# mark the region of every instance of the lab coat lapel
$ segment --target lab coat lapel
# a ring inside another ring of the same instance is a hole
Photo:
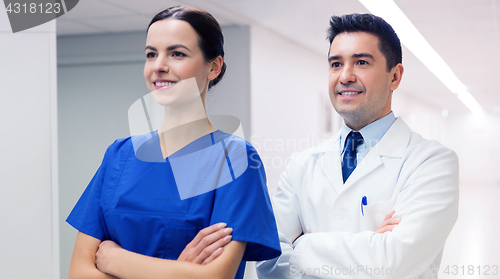
[[[329,139],[323,147],[312,153],[319,157],[318,161],[317,163],[323,173],[327,178],[329,182],[337,193],[343,188],[343,183],[342,178],[340,158],[340,132],[337,135]]]
[[[383,164],[381,157],[379,153],[379,149],[378,144],[373,147],[363,159],[358,164],[354,170],[345,183],[346,188],[354,184],[361,178],[365,176],[376,169]]]
[[[411,138],[411,132],[410,128],[406,125],[402,119],[398,117],[394,123],[387,132],[382,139],[377,145],[379,146],[379,153],[381,157],[402,158]]]
[[[345,184],[346,188],[356,183],[360,179],[383,165],[383,157],[403,158],[402,157],[410,139],[411,131],[407,125],[398,117],[396,120],[383,137],[368,153],[358,165],[349,177]]]

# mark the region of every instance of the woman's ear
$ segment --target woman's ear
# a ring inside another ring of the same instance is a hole
[[[219,54],[219,56],[214,59],[214,60],[210,62],[210,67],[209,72],[207,76],[208,80],[214,80],[220,73],[222,68],[223,62],[223,60],[221,56]]]
[[[404,68],[402,64],[400,63],[399,63],[391,69],[391,75],[392,77],[390,89],[393,91],[397,89],[402,79],[403,71],[404,73]]]

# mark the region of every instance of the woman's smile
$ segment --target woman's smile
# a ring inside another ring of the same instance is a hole
[[[174,86],[178,82],[174,81],[165,80],[158,79],[153,82],[153,84],[155,89],[158,90],[165,90],[170,88]]]

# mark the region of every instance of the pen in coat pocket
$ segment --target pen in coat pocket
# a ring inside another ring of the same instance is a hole
[[[363,216],[364,216],[364,212],[363,207],[367,205],[367,197],[365,196],[363,196],[361,202],[361,211]]]

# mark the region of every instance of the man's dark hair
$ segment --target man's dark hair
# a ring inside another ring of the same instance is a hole
[[[377,36],[379,39],[379,49],[386,59],[387,65],[387,70],[389,71],[399,63],[402,63],[402,52],[400,40],[391,25],[390,25],[383,19],[377,16],[370,14],[349,14],[341,16],[332,16],[330,22],[330,27],[328,30],[328,37],[330,44],[338,34],[346,32],[365,32]]]

